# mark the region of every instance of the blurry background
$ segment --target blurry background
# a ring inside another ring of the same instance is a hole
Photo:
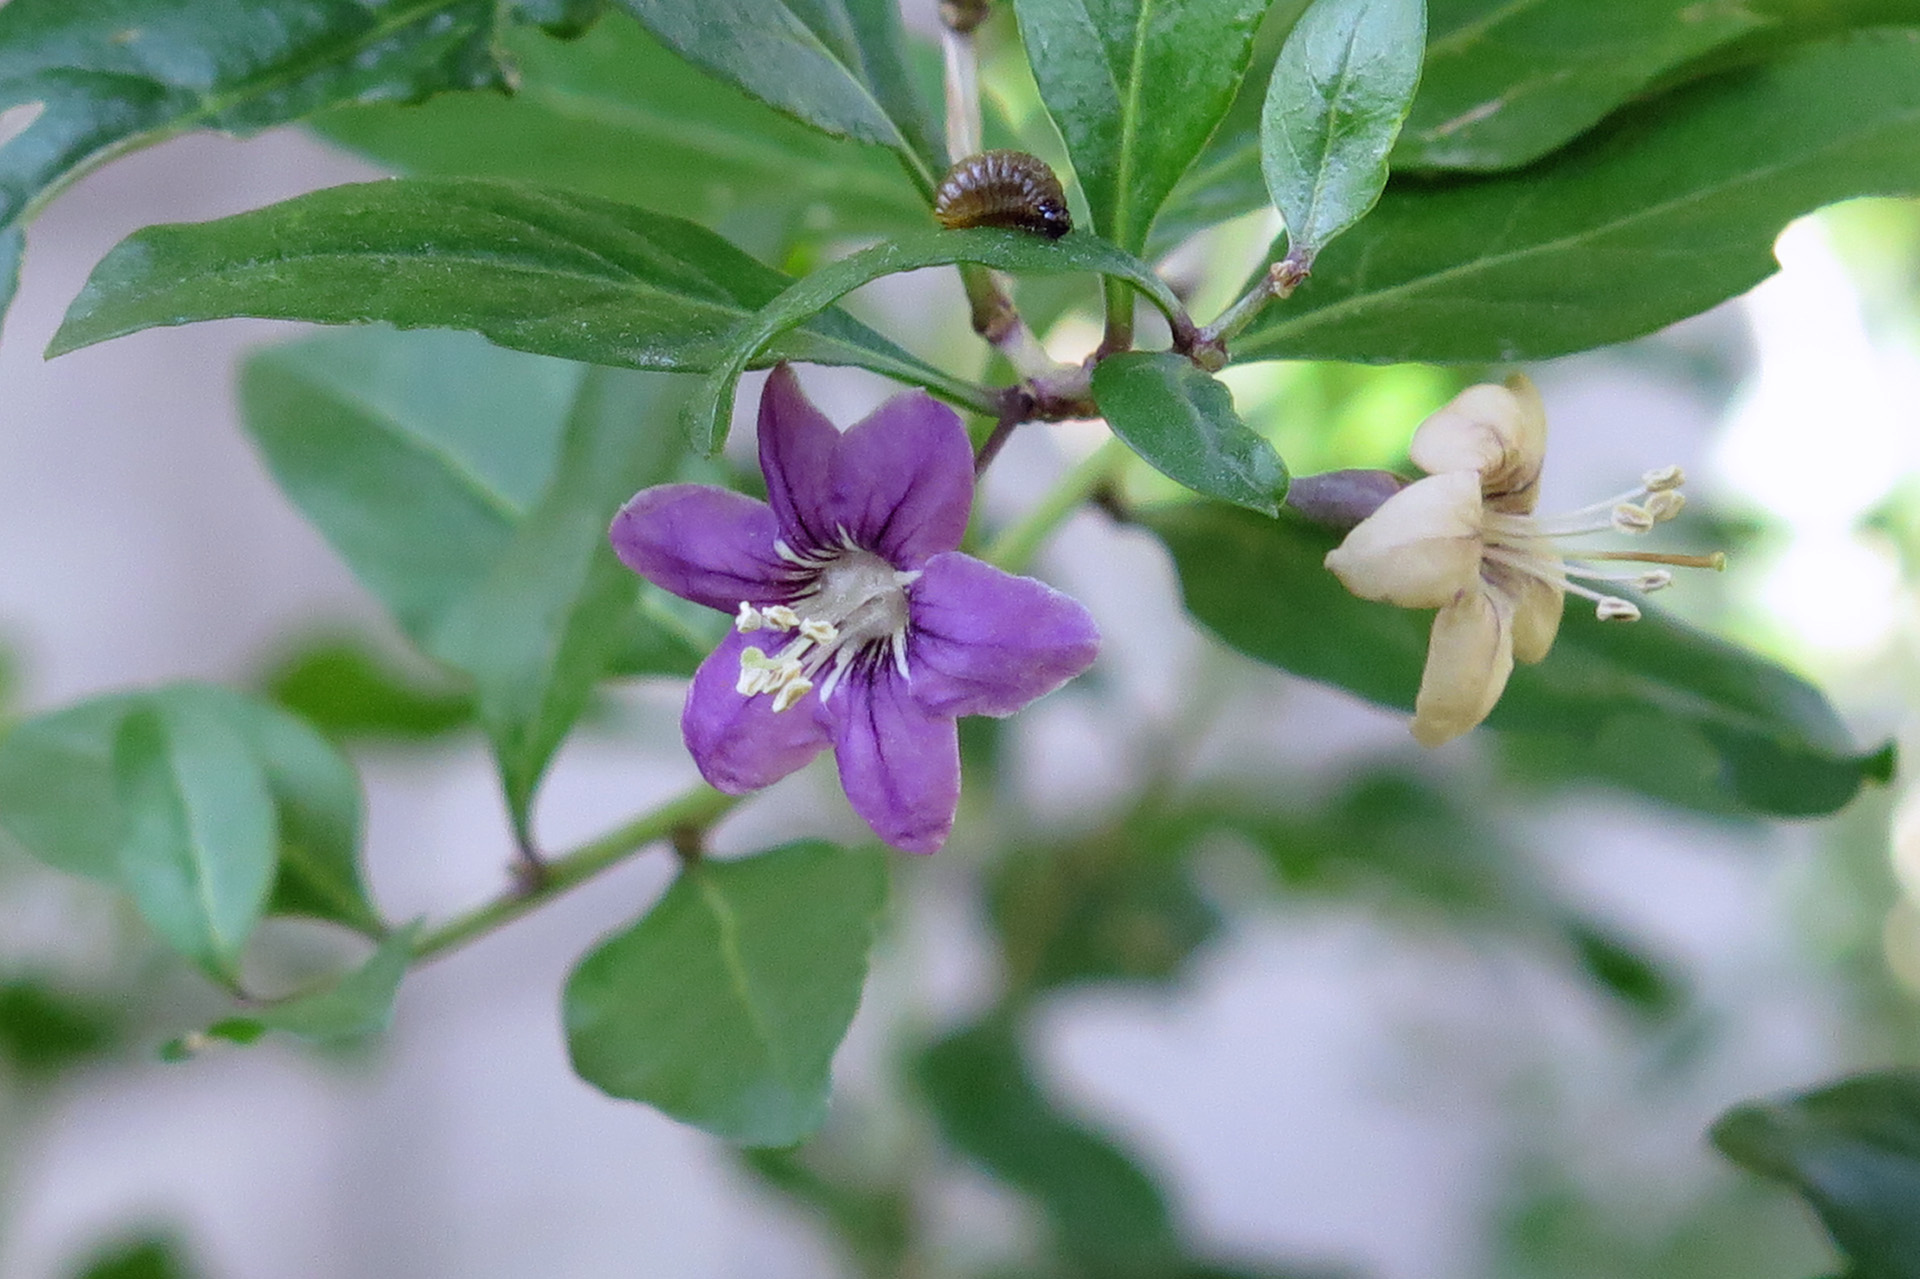
[[[1252,1270],[1430,1279],[1686,1276],[1803,1279],[1824,1265],[1824,1243],[1792,1199],[1724,1169],[1702,1135],[1724,1107],[1920,1050],[1920,801],[1894,840],[1898,794],[1870,790],[1838,819],[1797,825],[1719,821],[1530,776],[1487,733],[1425,755],[1393,716],[1227,654],[1182,619],[1170,567],[1152,540],[1089,512],[1068,523],[1036,568],[1093,607],[1109,640],[1095,675],[1036,707],[975,758],[957,840],[934,860],[895,859],[895,923],[838,1070],[842,1157],[879,1168],[921,1159],[928,1274],[981,1274],[1015,1262],[1038,1228],[1034,1204],[930,1143],[903,1099],[902,1060],[991,1001],[1033,884],[995,867],[996,926],[976,890],[995,831],[1047,850],[1046,869],[1108,844],[1144,786],[1183,796],[1226,786],[1285,796],[1300,824],[1266,845],[1229,839],[1200,851],[1176,887],[1110,916],[1139,925],[1113,945],[1135,980],[1065,984],[1036,1007],[1035,1080],[1067,1114],[1121,1142],[1168,1190],[1179,1225],[1209,1254]],[[220,1278],[646,1276],[779,1279],[854,1273],[818,1223],[710,1139],[575,1081],[559,1036],[557,990],[577,955],[657,893],[669,867],[647,857],[407,981],[392,1034],[361,1051],[325,1057],[273,1040],[163,1065],[155,1047],[218,1009],[214,996],[151,945],[112,895],[0,853],[0,1279],[65,1279],[142,1239],[165,1239],[186,1273]],[[271,484],[237,425],[230,387],[236,354],[293,330],[249,321],[145,333],[44,363],[38,354],[93,262],[138,225],[219,216],[373,171],[297,133],[240,142],[190,138],[115,163],[60,199],[37,223],[0,359],[0,625],[10,660],[10,717],[128,685],[190,677],[256,685],[309,638],[344,632],[397,644],[377,608]],[[1893,735],[1919,749],[1920,207],[1875,201],[1797,223],[1779,243],[1784,270],[1749,297],[1648,341],[1536,367],[1555,431],[1543,510],[1584,505],[1671,461],[1692,474],[1691,536],[1736,555],[1724,579],[1686,579],[1660,602],[1798,668],[1829,690],[1867,744]],[[496,892],[510,851],[505,815],[477,735],[359,746],[369,799],[371,883],[390,917],[443,916]],[[1244,417],[1271,430],[1296,469],[1396,462],[1413,425],[1461,384],[1452,371],[1265,365],[1230,373]],[[623,687],[560,760],[539,817],[554,846],[598,832],[687,782],[672,684]],[[778,787],[721,830],[722,853],[802,833],[859,830],[819,766]],[[1099,436],[1073,424],[1018,435],[986,489],[987,518],[1016,512]],[[947,281],[914,276],[868,292],[867,318],[898,329]],[[871,378],[809,370],[808,387],[843,421],[887,393]],[[276,944],[294,957],[325,944],[281,922]],[[1075,892],[1120,894],[1096,866]]]

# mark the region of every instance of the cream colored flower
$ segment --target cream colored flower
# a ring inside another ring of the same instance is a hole
[[[1413,736],[1429,747],[1451,740],[1482,722],[1503,692],[1516,660],[1533,664],[1545,658],[1557,634],[1566,593],[1588,597],[1604,620],[1635,620],[1640,610],[1627,600],[1589,588],[1573,579],[1633,585],[1642,591],[1660,589],[1671,580],[1666,571],[1607,572],[1563,557],[1557,542],[1605,530],[1640,534],[1677,514],[1683,504],[1678,467],[1647,473],[1640,488],[1563,517],[1540,520],[1534,516],[1546,439],[1545,411],[1537,391],[1525,376],[1515,375],[1504,385],[1472,386],[1426,420],[1413,437],[1410,456],[1427,475],[1391,496],[1349,533],[1324,562],[1355,595],[1404,607],[1437,609],[1412,725]],[[1724,558],[1604,552],[1587,552],[1583,558],[1719,568]]]

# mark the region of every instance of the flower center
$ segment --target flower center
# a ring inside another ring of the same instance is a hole
[[[1671,466],[1645,473],[1639,487],[1575,511],[1552,517],[1485,512],[1482,527],[1485,559],[1529,575],[1595,603],[1597,616],[1603,620],[1638,620],[1641,610],[1632,602],[1585,583],[1624,584],[1644,593],[1662,589],[1672,583],[1671,567],[1724,569],[1726,554],[1686,555],[1635,551],[1564,549],[1565,544],[1608,531],[1638,537],[1678,515],[1685,505],[1682,469]],[[1594,561],[1635,563],[1665,567],[1624,571],[1599,567]]]
[[[897,570],[881,556],[854,545],[843,529],[839,548],[802,553],[779,541],[775,551],[799,570],[799,590],[786,602],[760,606],[741,601],[734,628],[743,633],[765,630],[793,635],[771,654],[754,645],[742,650],[736,690],[744,696],[771,695],[775,713],[789,709],[819,684],[823,701],[835,690],[846,671],[858,660],[892,660],[902,677],[907,675],[905,636],[910,614],[906,590],[921,574]]]

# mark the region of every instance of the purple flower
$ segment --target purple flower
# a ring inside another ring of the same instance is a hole
[[[735,629],[697,669],[681,718],[685,740],[704,778],[723,792],[742,794],[786,777],[831,744],[850,804],[884,841],[906,851],[933,852],[945,842],[954,821],[960,782],[956,716],[1010,714],[1086,669],[1096,655],[1099,634],[1083,606],[1040,582],[1011,575],[957,551],[973,502],[973,464],[966,432],[955,413],[919,392],[895,397],[843,434],[806,399],[793,373],[782,364],[769,377],[759,409],[759,451],[769,502],[708,486],[666,485],[641,491],[621,510],[610,529],[614,549],[629,567],[664,590],[735,616]]]

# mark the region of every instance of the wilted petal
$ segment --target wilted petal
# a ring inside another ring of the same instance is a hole
[[[912,696],[928,712],[947,716],[1011,714],[1085,670],[1098,654],[1099,634],[1091,616],[1077,601],[1034,579],[1011,575],[969,556],[949,552],[932,558],[910,591],[911,624],[908,657]]]
[[[819,716],[819,700],[811,696],[785,711],[775,712],[773,698],[764,694],[748,697],[736,691],[741,651],[758,640],[765,644],[766,635],[733,632],[701,663],[690,685],[682,716],[683,738],[703,777],[717,789],[730,794],[742,794],[774,783],[805,765],[829,744],[831,735]]]
[[[1436,615],[1412,724],[1413,736],[1425,746],[1436,746],[1467,732],[1485,719],[1502,692],[1513,668],[1513,639],[1510,614],[1504,600],[1476,587],[1465,591]]]
[[[774,514],[766,504],[726,490],[698,485],[663,485],[640,491],[619,511],[612,524],[609,538],[620,559],[643,578],[682,598],[731,613],[742,600],[760,602],[781,598],[787,568],[772,549],[778,532]]]
[[[1458,470],[1417,481],[1387,499],[1373,514],[1353,528],[1339,546],[1325,556],[1325,564],[1354,595],[1410,608],[1436,608],[1445,605],[1477,580],[1482,553],[1480,488],[1477,474]]]
[[[783,535],[798,548],[837,546],[832,495],[832,461],[840,440],[839,429],[808,400],[791,368],[783,363],[774,367],[763,389],[758,416],[759,461],[768,489],[768,499]]]
[[[922,709],[890,663],[875,668],[870,679],[851,674],[834,696],[835,748],[841,784],[853,808],[886,843],[905,851],[928,854],[940,849],[954,823],[961,784],[957,731],[953,718]]]
[[[1490,588],[1505,596],[1512,616],[1513,654],[1517,661],[1532,664],[1544,659],[1556,638],[1564,607],[1564,589],[1540,577],[1505,566],[1488,563],[1483,570]]]
[[[895,396],[841,436],[831,466],[833,519],[862,547],[876,551],[899,569],[914,569],[932,555],[956,549],[965,531],[974,492],[973,456],[963,423],[954,411],[920,391]]]
[[[1478,472],[1487,504],[1502,513],[1531,513],[1537,499],[1539,475],[1544,458],[1546,429],[1544,407],[1536,389],[1524,375],[1514,374],[1505,386],[1482,384],[1469,387],[1420,424],[1409,448],[1414,462],[1431,475],[1466,470]]]

